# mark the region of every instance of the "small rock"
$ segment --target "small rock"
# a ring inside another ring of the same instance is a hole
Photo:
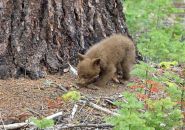
[[[24,88],[24,92],[27,92],[29,90],[26,88]]]
[[[64,74],[65,73],[69,72],[69,68],[64,68],[66,69],[63,69]]]

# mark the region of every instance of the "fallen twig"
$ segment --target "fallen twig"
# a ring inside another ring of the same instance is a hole
[[[77,70],[68,62],[69,67],[70,71],[70,73],[76,76],[78,75]]]
[[[94,109],[95,108],[91,107],[90,108],[87,113],[88,113],[86,117],[83,121],[84,124],[87,120],[88,120],[90,115],[92,115]],[[97,104],[99,101],[99,99],[97,99],[96,102]],[[86,104],[85,103],[85,105],[86,105]]]
[[[4,126],[4,122],[1,115],[1,111],[0,114],[0,120],[2,123],[3,129],[6,130]]]
[[[86,101],[84,100],[80,100],[79,102],[87,105],[96,109],[104,112],[108,114],[110,114],[116,116],[120,116],[120,114],[113,112],[106,108],[104,108],[98,105],[91,102]]]
[[[114,102],[109,99],[105,99],[106,102],[112,105],[114,105]]]
[[[59,84],[53,82],[52,84],[54,85],[65,92],[69,92],[68,91],[63,85]]]
[[[78,108],[78,105],[76,104],[74,104],[74,106],[72,110],[72,112],[70,116],[70,119],[73,119],[76,112]]]
[[[102,128],[108,128],[106,127],[112,128],[113,126],[114,125],[103,123],[105,124],[88,124],[82,123],[84,124],[73,124],[59,125],[54,126],[56,127],[51,128],[47,128],[47,130],[54,130],[52,129],[57,130],[59,130],[68,128],[81,127],[87,127]]]
[[[3,128],[6,130],[11,130],[16,129],[27,126],[28,125],[34,126],[36,125],[32,122],[29,122],[28,120],[22,123],[17,123],[5,125],[0,125],[0,129],[4,129]],[[59,116],[63,115],[63,113],[61,112],[59,112],[57,113],[46,117],[46,119],[53,119]]]
[[[68,91],[64,86],[60,84],[61,85],[57,85],[59,88],[65,92],[69,92]]]
[[[13,123],[15,124],[4,125],[0,125],[0,129],[11,130],[16,129],[27,126],[27,125],[31,125],[27,123]]]
[[[59,112],[57,113],[56,113],[52,115],[46,117],[46,119],[54,119],[55,118],[63,115],[63,112]]]

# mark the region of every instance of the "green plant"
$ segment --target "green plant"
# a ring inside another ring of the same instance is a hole
[[[163,68],[168,69],[172,66],[175,66],[179,64],[175,61],[171,62],[162,62],[158,65]]]
[[[170,97],[171,97],[173,101],[180,101],[181,97],[182,90],[177,86],[177,84],[169,82],[166,82],[167,87],[166,90],[166,91]]]
[[[138,77],[142,79],[148,80],[149,79],[153,79],[153,76],[150,74],[156,72],[156,69],[152,67],[148,64],[141,61],[142,62],[138,62],[140,63],[135,65],[133,71],[132,69],[131,74]]]
[[[182,125],[182,121],[181,120],[183,117],[181,111],[176,107],[176,103],[172,101],[170,97],[169,97],[158,100],[154,100],[148,99],[147,102],[148,109],[145,113],[146,124],[149,126],[153,127],[157,130],[168,130],[178,126]]]
[[[76,101],[80,100],[81,96],[80,92],[76,91],[70,91],[68,92],[62,96],[62,99],[65,101]]]
[[[185,34],[184,28],[182,24],[176,18],[172,18],[174,13],[180,12],[182,10],[177,10],[173,5],[173,0],[124,0],[123,4],[124,8],[124,13],[126,14],[127,24],[129,29],[131,33],[134,37],[137,42],[137,46],[142,55],[149,59],[156,61],[164,61],[169,60],[173,61],[184,62],[185,61],[185,57],[182,56],[185,55],[185,41],[180,40]],[[172,21],[170,25],[166,24],[168,21]]]
[[[139,112],[138,109],[142,109],[144,107],[144,103],[138,100],[135,95],[127,92],[124,92],[123,95],[125,99],[126,97],[127,103],[119,102],[115,102],[115,105],[119,106],[121,109],[117,112],[119,112],[120,116],[118,116],[112,117],[108,119],[109,120],[107,121],[115,126],[114,129],[117,130],[140,130],[138,129],[147,130],[154,130],[154,128],[146,126],[146,120],[142,118],[144,113]]]
[[[123,97],[127,100],[127,103],[120,102],[116,102],[115,105],[119,106],[120,108],[119,112],[120,116],[115,116],[108,119],[108,122],[115,126],[114,129],[117,130],[136,130],[140,129],[145,130],[168,130],[178,126],[182,126],[182,120],[181,120],[183,117],[181,111],[176,107],[176,103],[170,100],[172,99],[168,97],[167,98],[163,98],[159,100],[148,99],[144,102],[142,101],[138,101],[138,100],[135,95],[128,92],[124,92],[126,93],[123,93]],[[148,105],[145,111],[141,112],[142,108],[144,110],[144,105]]]
[[[178,75],[172,72],[165,70],[162,74],[157,72],[159,71],[148,64],[141,62],[137,64],[131,74],[138,77],[137,78],[141,79],[134,83],[130,83],[129,86],[132,92],[134,90],[136,94],[126,92],[122,95],[127,101],[127,103],[123,102],[116,102],[115,104],[120,108],[118,112],[119,112],[120,116],[112,117],[108,120],[111,123],[115,126],[114,129],[119,130],[125,129],[132,130],[142,129],[143,130],[168,130],[182,125],[182,118],[183,118],[181,110],[183,96],[181,88],[178,86],[184,82]],[[160,96],[162,92],[163,96]],[[181,107],[179,104],[180,101]]]
[[[50,119],[42,118],[44,119],[38,119],[34,117],[29,120],[31,121],[40,129],[45,129],[45,128],[54,126],[54,120]]]
[[[171,97],[163,98],[158,100],[148,99],[144,101],[138,101],[138,100],[135,95],[128,92],[123,93],[124,98],[127,100],[127,103],[123,102],[117,102],[114,104],[120,107],[120,108],[119,112],[120,116],[115,116],[108,119],[108,122],[115,126],[114,129],[117,130],[136,130],[140,129],[145,130],[167,130],[171,129],[175,127],[178,127],[182,125],[182,119],[183,117],[180,109],[177,107],[175,102],[171,101]],[[146,111],[142,111],[140,110],[145,110]],[[147,108],[144,107],[147,106]]]
[[[165,69],[164,68],[163,73],[158,74],[158,70],[152,67],[148,64],[141,62],[135,66],[131,73],[134,76],[136,76],[141,79],[142,82],[136,83],[132,83],[128,86],[132,87],[135,86],[135,88],[140,88],[140,89],[145,87],[147,91],[148,90],[150,92],[152,88],[160,89],[160,86],[173,100],[178,102],[182,97],[183,99],[185,98],[183,94],[183,98],[181,95],[183,87],[182,87],[185,81],[183,78],[181,78],[175,73],[171,71],[169,71],[171,62],[162,62],[161,61],[160,65],[165,65]],[[173,62],[172,63],[176,64],[177,63]],[[143,92],[145,91],[141,91],[139,92]],[[167,70],[164,70],[166,69],[167,67]],[[143,86],[144,84],[144,87],[141,87]],[[146,92],[145,93],[146,95]]]

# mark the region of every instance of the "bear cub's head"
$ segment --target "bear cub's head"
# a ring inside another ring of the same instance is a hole
[[[86,56],[79,53],[78,52],[79,62],[77,66],[78,76],[78,80],[77,84],[82,85],[87,85],[91,83],[96,79],[97,79],[99,75],[101,70],[100,69],[100,61],[102,61],[98,58],[93,58],[93,59],[86,57]]]

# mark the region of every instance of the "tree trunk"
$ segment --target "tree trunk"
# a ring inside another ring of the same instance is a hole
[[[72,64],[76,65],[77,61],[77,52],[83,53],[89,46],[114,33],[122,33],[129,36],[127,28],[125,24],[125,19],[122,8],[122,3],[118,0],[47,0],[0,0],[0,71],[0,78],[15,77],[22,74],[27,75],[33,79],[36,79],[44,76],[46,72],[53,73],[61,72],[62,74],[64,68],[68,67],[68,61]]]

